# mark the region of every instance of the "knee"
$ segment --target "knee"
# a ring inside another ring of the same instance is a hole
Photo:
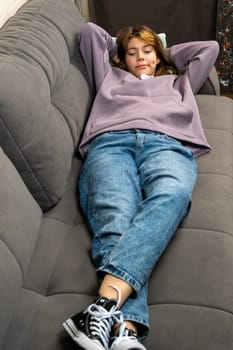
[[[191,198],[191,192],[189,187],[184,184],[180,183],[176,183],[173,188],[172,191],[173,194],[176,199],[179,199],[180,197],[180,200],[185,202],[185,201],[189,202]]]
[[[177,181],[172,181],[174,182],[168,182],[161,184],[148,193],[146,197],[154,202],[156,206],[163,207],[172,212],[176,212],[178,214],[182,217],[186,216],[189,210],[191,202],[192,196],[192,190],[184,183]]]
[[[171,188],[170,189],[168,195],[172,197],[171,198],[178,212],[180,209],[181,215],[181,216],[185,217],[188,213],[191,206],[192,194],[192,192],[185,184],[179,183],[177,184],[176,184]]]

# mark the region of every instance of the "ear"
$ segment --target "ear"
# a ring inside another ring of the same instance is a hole
[[[127,71],[128,70],[126,65],[125,62],[119,60],[118,67],[122,69]]]
[[[116,55],[112,57],[112,61],[116,64],[119,64],[120,62],[120,60],[117,54]]]

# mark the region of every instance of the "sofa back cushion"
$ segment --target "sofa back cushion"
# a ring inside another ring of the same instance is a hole
[[[29,189],[41,207],[45,211],[54,206],[62,195],[70,169],[73,156],[88,113],[91,99],[83,63],[78,50],[77,39],[79,28],[83,21],[73,0],[30,0],[0,29],[0,145],[14,164]]]

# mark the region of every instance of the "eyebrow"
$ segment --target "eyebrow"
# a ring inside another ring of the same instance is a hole
[[[132,50],[136,50],[139,48],[135,47],[131,47],[127,49],[127,51]],[[147,47],[149,47],[153,48],[153,46],[149,44],[146,45],[145,46],[144,44],[143,49]]]

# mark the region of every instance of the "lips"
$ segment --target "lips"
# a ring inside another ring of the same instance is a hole
[[[147,65],[140,65],[136,66],[136,69],[143,69],[147,67]]]

